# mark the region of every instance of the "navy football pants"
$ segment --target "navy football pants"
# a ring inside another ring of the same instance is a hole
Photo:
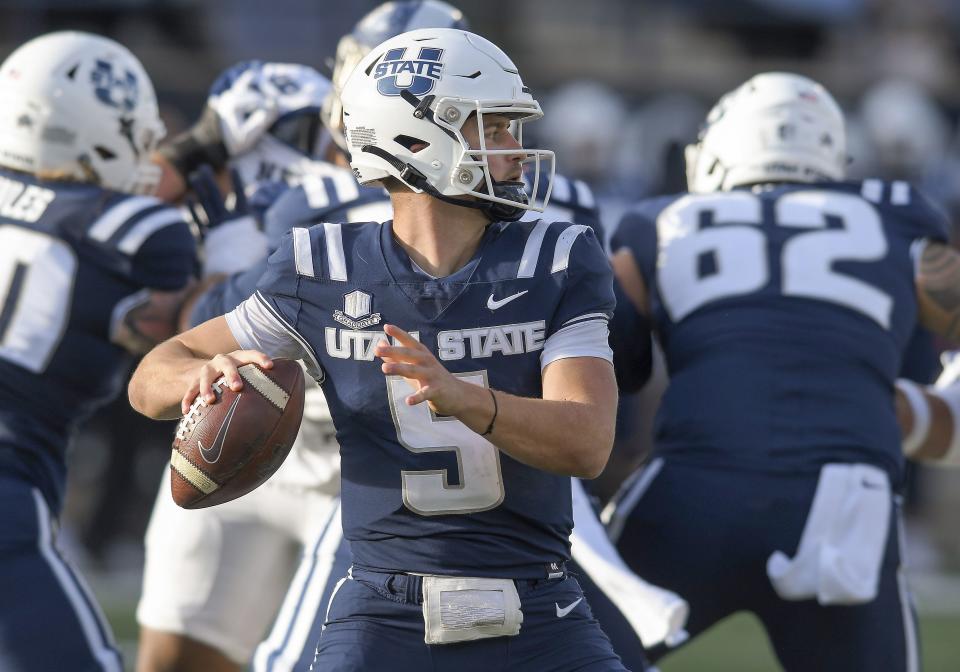
[[[920,669],[916,623],[911,600],[901,570],[899,507],[894,505],[877,598],[868,604],[852,606],[820,606],[815,600],[787,601],[778,597],[766,573],[767,558],[776,550],[795,555],[818,481],[818,474],[799,475],[746,472],[662,461],[655,477],[634,479],[635,491],[621,493],[620,502],[633,508],[616,512],[625,517],[616,545],[628,565],[644,579],[678,593],[691,604],[687,629],[692,637],[737,611],[750,611],[761,619],[781,664],[789,671],[846,672],[866,670],[873,672],[912,672]],[[661,647],[647,653],[653,661],[669,651]]]
[[[343,581],[331,601],[313,669],[318,671],[333,670],[340,672],[516,672],[619,672],[625,669],[593,616],[576,579],[571,576],[556,580],[518,581],[518,589],[524,618],[519,635],[444,645],[425,645],[422,611],[415,577],[371,572],[354,568],[352,578]],[[578,601],[577,606],[561,617],[557,613]]]
[[[56,524],[43,497],[38,490],[19,477],[0,473],[0,617],[0,670],[7,672],[47,672],[58,670],[77,672],[109,671],[121,672],[123,667],[108,627],[85,585],[71,565],[64,560],[55,544]]]

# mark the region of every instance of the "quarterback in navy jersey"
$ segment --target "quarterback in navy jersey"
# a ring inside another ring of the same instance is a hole
[[[780,662],[788,670],[919,670],[916,632],[909,595],[900,570],[898,491],[903,477],[903,460],[894,405],[894,383],[906,345],[917,322],[950,338],[957,286],[946,287],[930,258],[957,257],[946,245],[947,221],[917,192],[904,182],[842,183],[846,159],[842,113],[827,91],[804,77],[782,73],[760,74],[722,99],[710,114],[700,142],[687,150],[690,193],[644,201],[625,217],[613,239],[615,272],[635,306],[654,323],[665,352],[670,378],[656,421],[654,459],[624,486],[608,520],[610,532],[633,570],[689,600],[691,636],[736,611],[753,611],[763,622]]]
[[[361,61],[343,90],[342,100],[353,169],[361,183],[387,182],[395,220],[380,225],[330,223],[293,231],[273,256],[256,295],[232,312],[172,339],[146,357],[130,383],[132,405],[153,417],[172,417],[199,394],[210,401],[212,380],[222,375],[238,390],[237,364],[251,361],[268,367],[272,356],[303,358],[326,392],[341,446],[344,530],[354,553],[354,566],[332,599],[314,665],[321,669],[356,670],[445,668],[543,670],[545,650],[554,669],[624,670],[590,612],[575,579],[564,572],[571,523],[569,475],[595,477],[609,455],[617,399],[605,326],[613,308],[612,279],[604,253],[589,228],[572,224],[505,223],[545,204],[525,197],[519,164],[528,159],[539,166],[533,182],[552,177],[552,152],[523,149],[508,129],[542,114],[505,54],[482,37],[451,29],[423,29],[386,41]],[[453,609],[464,617],[455,624],[440,615]]]
[[[38,37],[17,49],[0,67],[0,256],[5,268],[0,323],[0,500],[3,511],[0,537],[0,669],[21,672],[31,670],[122,670],[122,664],[108,628],[83,581],[58,550],[56,532],[66,479],[67,451],[80,424],[123,389],[133,357],[174,333],[176,310],[196,268],[194,238],[180,213],[151,196],[138,195],[156,184],[157,173],[146,159],[163,133],[151,82],[136,57],[114,41],[87,33],[61,32]]]

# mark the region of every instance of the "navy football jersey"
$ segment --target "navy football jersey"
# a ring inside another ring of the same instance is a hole
[[[362,222],[367,221],[382,222],[392,218],[392,208],[388,195],[383,189],[360,186],[350,171],[330,164],[316,162],[300,184],[284,189],[263,214],[263,223],[269,251],[275,251],[284,235],[297,226],[305,226],[324,221]],[[260,278],[268,267],[265,257],[262,262],[213,286],[198,298],[191,311],[190,322],[195,325],[228,312],[252,295]]]
[[[0,170],[0,263],[3,267],[0,284],[0,469],[11,469],[33,480],[56,510],[60,503],[64,484],[66,445],[80,422],[122,390],[132,360],[123,348],[111,342],[111,335],[130,304],[138,300],[145,289],[176,290],[186,286],[196,266],[194,237],[181,214],[153,197],[122,194],[87,185],[36,180],[21,173]]]
[[[451,372],[471,382],[522,396],[541,396],[541,368],[560,358],[581,356],[610,357],[605,328],[613,307],[609,262],[588,226],[540,221],[490,224],[473,259],[449,277],[433,278],[414,265],[392,236],[392,223],[328,224],[294,229],[274,255],[255,295],[226,317],[241,347],[261,349],[271,355],[302,357],[321,381],[337,430],[341,450],[343,525],[357,565],[391,571],[528,578],[544,576],[544,564],[567,559],[572,521],[569,479],[520,464],[454,418],[433,416],[427,404],[408,406],[403,401],[413,390],[401,376],[384,376],[372,351],[383,336],[382,323],[392,323],[416,335]]]
[[[689,458],[729,466],[779,471],[816,470],[826,462],[867,462],[883,467],[898,483],[903,463],[893,404],[893,383],[917,319],[914,260],[917,240],[947,240],[945,217],[905,182],[867,182],[771,186],[713,194],[672,196],[646,200],[625,217],[613,239],[614,249],[626,246],[633,253],[649,290],[652,319],[661,337],[671,378],[654,428],[657,448],[675,459]]]

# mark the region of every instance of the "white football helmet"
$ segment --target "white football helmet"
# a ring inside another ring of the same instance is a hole
[[[345,132],[342,120],[342,109],[339,99],[343,86],[356,65],[375,47],[388,39],[412,30],[426,28],[452,28],[469,30],[468,22],[459,9],[438,0],[409,0],[399,1],[391,0],[380,5],[360,19],[349,34],[345,35],[339,40],[332,72],[332,89],[324,101],[321,112],[324,124],[330,131],[335,142],[346,152]]]
[[[150,162],[150,155],[166,132],[159,116],[153,85],[139,60],[124,47],[113,40],[84,32],[55,32],[33,39],[17,49],[0,65],[0,165],[38,175],[50,174],[98,184],[106,188],[131,193],[145,193],[154,190],[160,175],[160,169]]]
[[[250,190],[262,181],[284,181],[295,185],[310,171],[314,160],[320,158],[329,140],[329,134],[321,128],[319,109],[330,88],[330,81],[310,66],[298,64],[255,61],[240,62],[222,73],[212,85],[206,105],[216,113],[224,144],[230,157],[230,166],[238,170],[242,181]]]
[[[545,150],[487,149],[481,132],[479,148],[471,148],[460,130],[471,114],[476,114],[478,126],[483,129],[483,114],[506,115],[514,121],[516,139],[522,142],[522,123],[543,117],[543,112],[518,74],[517,68],[501,49],[478,35],[455,29],[421,29],[402,34],[379,45],[362,60],[347,81],[341,96],[352,167],[360,183],[369,184],[394,176],[417,193],[426,192],[435,197],[459,205],[482,209],[494,220],[516,220],[527,210],[542,212],[548,201],[554,173],[554,152]],[[533,168],[529,176],[533,193],[545,195],[530,202],[524,191],[523,181],[494,183],[487,158],[493,155],[515,155],[523,152]],[[542,179],[548,179],[546,191],[539,190]],[[427,146],[415,152],[411,149],[420,143]],[[468,195],[481,200],[464,199]]]
[[[772,182],[811,182],[843,179],[847,162],[844,117],[833,97],[819,84],[805,77],[787,73],[762,73],[721,98],[710,112],[698,142],[686,148],[688,189],[693,192],[711,192],[743,185]]]

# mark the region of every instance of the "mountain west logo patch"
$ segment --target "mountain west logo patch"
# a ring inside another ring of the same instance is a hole
[[[94,87],[96,97],[106,105],[128,112],[132,111],[136,105],[138,96],[138,82],[136,76],[131,71],[126,71],[122,74],[115,72],[112,62],[97,59],[95,68],[91,74],[91,81]]]
[[[404,89],[416,96],[422,96],[432,91],[436,83],[441,78],[443,67],[441,60],[443,49],[429,47],[421,47],[417,59],[404,59],[407,48],[396,48],[388,50],[381,61],[376,65],[373,75],[377,82],[378,91],[384,96],[399,96]]]
[[[358,330],[381,323],[381,313],[371,313],[372,295],[359,290],[344,295],[344,310],[334,310],[333,319],[351,329]]]

